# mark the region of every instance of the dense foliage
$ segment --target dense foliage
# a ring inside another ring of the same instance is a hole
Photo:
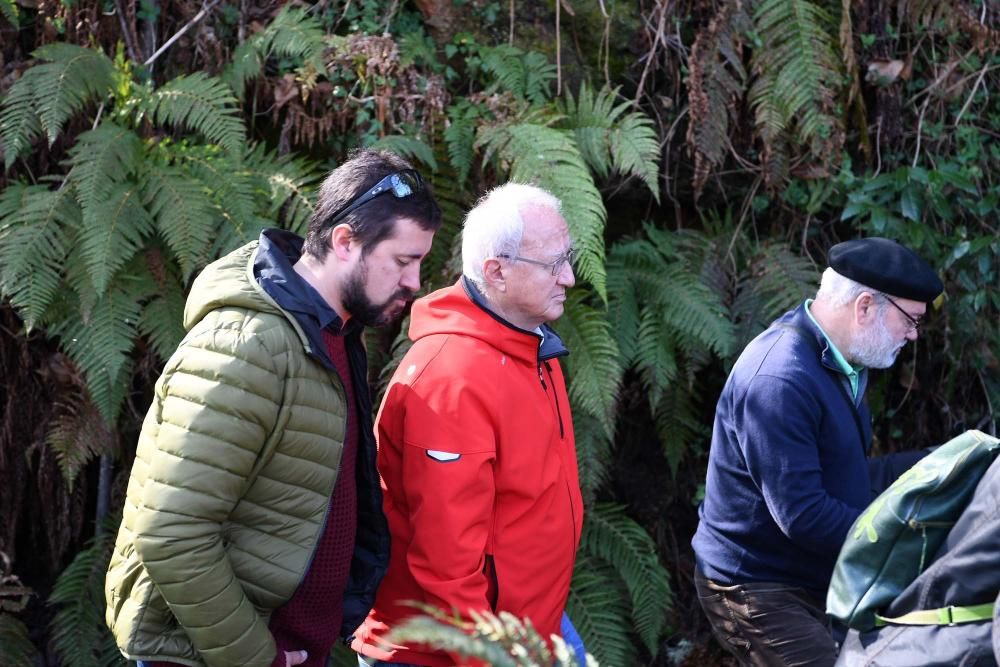
[[[996,8],[983,0],[721,0],[681,2],[426,0],[388,3],[360,0],[307,3],[164,0],[0,1],[0,295],[0,350],[4,407],[0,435],[0,664],[105,665],[118,660],[101,623],[101,572],[153,380],[179,339],[185,292],[201,266],[273,225],[303,232],[320,178],[354,147],[377,145],[405,154],[428,176],[447,215],[423,275],[427,291],[455,280],[461,215],[485,189],[510,179],[536,182],[561,196],[578,250],[578,283],[557,326],[572,353],[566,362],[588,515],[568,610],[594,656],[603,665],[719,663],[692,592],[690,548],[716,396],[740,349],[773,318],[814,291],[829,245],[864,233],[903,240],[936,265],[948,287],[897,366],[875,378],[869,394],[879,452],[937,443],[967,427],[995,430],[1000,391],[1000,234],[994,213],[1000,200],[1000,103],[988,94],[1000,68]],[[373,389],[377,392],[406,348],[406,323],[370,335]],[[524,632],[514,619],[485,619],[501,637]]]

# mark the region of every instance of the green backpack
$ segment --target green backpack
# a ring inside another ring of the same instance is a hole
[[[879,615],[932,561],[942,543],[968,503],[980,479],[1000,451],[1000,440],[976,430],[970,430],[942,445],[905,472],[887,489],[875,499],[853,525],[839,554],[827,596],[827,613],[852,628],[864,631],[889,622],[905,623],[906,619],[888,619]],[[946,615],[930,613],[945,624],[965,620],[980,620],[979,616],[993,610],[951,607]]]

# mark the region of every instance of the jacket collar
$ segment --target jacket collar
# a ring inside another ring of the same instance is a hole
[[[463,275],[461,279],[461,283],[465,292],[473,303],[488,314],[499,323],[518,332],[540,338],[538,357],[539,362],[568,355],[569,353],[558,334],[547,324],[543,324],[535,331],[525,330],[511,323],[493,311],[490,307],[486,298],[475,284],[468,277]]]

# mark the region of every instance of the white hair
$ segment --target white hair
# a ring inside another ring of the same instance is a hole
[[[513,255],[519,251],[524,229],[523,210],[529,207],[546,207],[561,213],[561,201],[549,192],[535,186],[511,182],[494,188],[481,198],[465,218],[462,234],[462,251],[463,273],[480,288],[484,287],[483,263],[488,259],[506,254]]]
[[[825,302],[834,307],[840,307],[851,303],[863,292],[869,292],[878,295],[879,291],[837,273],[833,268],[826,268],[821,278],[820,286],[816,294],[815,300]]]

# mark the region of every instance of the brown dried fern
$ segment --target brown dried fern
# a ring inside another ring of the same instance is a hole
[[[712,169],[722,163],[729,140],[729,128],[736,115],[735,107],[744,90],[747,77],[741,58],[742,35],[750,26],[750,19],[741,0],[726,1],[706,28],[698,34],[692,47],[689,63],[689,122],[687,140],[695,161],[693,184],[696,197],[700,194]]]

